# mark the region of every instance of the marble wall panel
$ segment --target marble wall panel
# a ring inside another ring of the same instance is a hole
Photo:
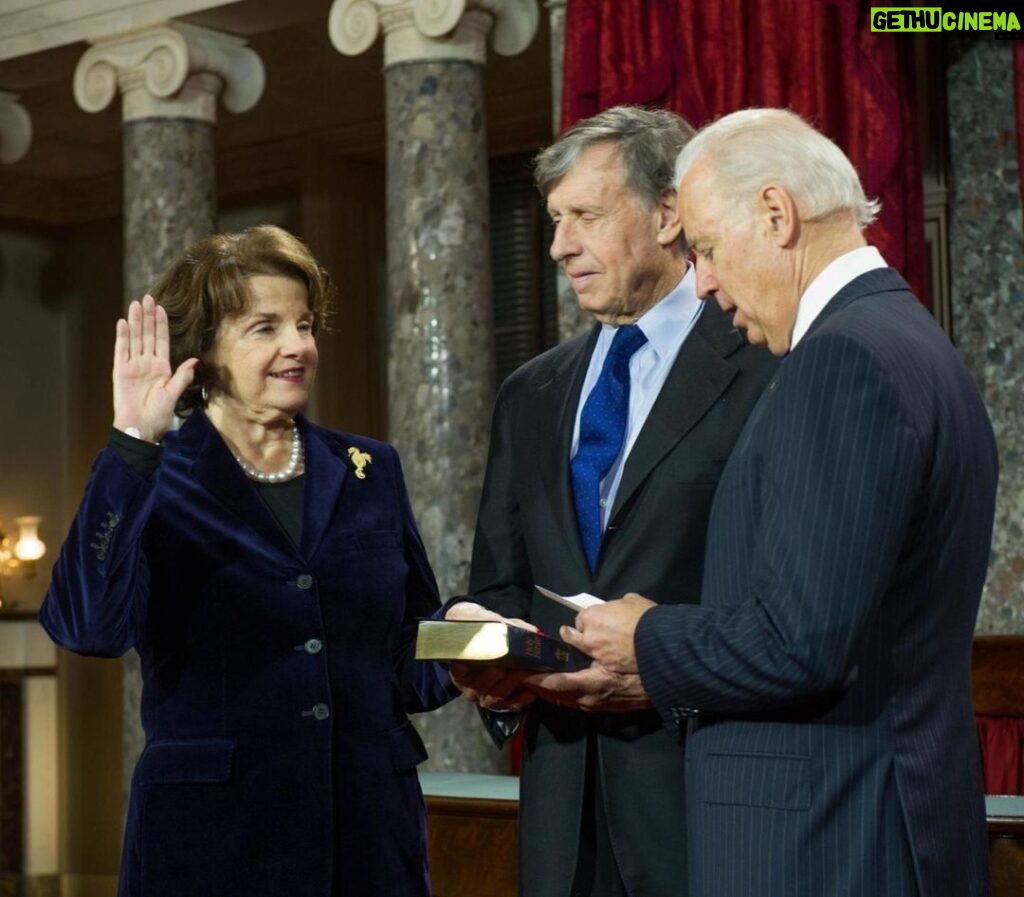
[[[1000,478],[991,562],[978,622],[979,634],[1024,633],[1024,236],[1018,163],[1011,42],[995,41],[987,37],[966,43],[952,44],[947,73],[951,190],[950,250],[954,340],[979,384],[994,425],[1000,454]]]
[[[186,247],[215,230],[216,208],[214,125],[208,122],[179,118],[151,118],[124,123],[124,278],[126,301],[141,298],[158,276]]]
[[[152,118],[124,122],[124,271],[125,303],[142,297],[152,286],[156,279],[185,248],[214,230],[216,219],[215,157],[214,126],[208,122],[182,118]],[[126,808],[132,773],[145,741],[139,714],[141,699],[141,676],[137,654],[133,651],[125,656],[123,676],[123,790]]]
[[[489,251],[489,198],[483,86],[484,71],[479,65],[458,61],[402,63],[385,70],[387,114],[387,202],[388,284],[386,327],[388,342],[388,435],[401,454],[411,501],[444,598],[465,591],[487,446],[494,387],[493,323]],[[423,769],[501,772],[505,763],[485,733],[473,706],[460,699],[437,712],[416,719],[431,757]]]

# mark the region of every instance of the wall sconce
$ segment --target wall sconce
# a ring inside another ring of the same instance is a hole
[[[38,516],[23,516],[13,519],[17,529],[16,536],[8,535],[4,530],[2,521],[0,521],[0,576],[19,573],[27,579],[33,578],[36,574],[36,562],[44,556],[46,547],[38,535],[38,528],[42,518]]]

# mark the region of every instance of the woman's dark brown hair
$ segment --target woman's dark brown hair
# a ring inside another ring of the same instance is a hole
[[[153,297],[166,310],[169,321],[171,369],[190,357],[198,357],[200,361],[194,381],[179,400],[177,411],[182,417],[203,404],[202,389],[213,384],[214,373],[205,363],[220,325],[224,320],[245,313],[250,303],[247,279],[256,275],[282,276],[296,279],[305,285],[314,316],[313,333],[324,324],[334,297],[334,290],[327,272],[320,267],[304,243],[282,228],[261,224],[241,232],[211,235],[194,244],[164,272],[152,290]]]

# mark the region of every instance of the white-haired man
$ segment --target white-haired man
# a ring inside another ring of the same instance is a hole
[[[989,553],[998,467],[992,427],[971,376],[936,323],[861,233],[878,208],[866,199],[853,167],[837,147],[792,112],[766,109],[736,112],[703,129],[681,153],[677,165],[679,211],[696,259],[699,293],[733,314],[736,325],[784,360],[749,419],[722,476],[710,516],[701,606],[654,605],[637,594],[582,613],[563,634],[616,676],[638,673],[644,689],[668,722],[692,718],[687,744],[691,893],[700,897],[921,897],[988,894],[987,844],[970,686],[970,647]],[[571,676],[547,676],[547,688],[580,690]]]

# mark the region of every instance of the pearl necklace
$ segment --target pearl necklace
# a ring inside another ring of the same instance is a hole
[[[303,446],[297,425],[293,429],[291,452],[288,464],[282,470],[271,473],[266,473],[256,470],[248,465],[240,456],[236,455],[234,457],[247,477],[254,481],[261,483],[279,483],[292,479],[303,459],[304,455]]]

